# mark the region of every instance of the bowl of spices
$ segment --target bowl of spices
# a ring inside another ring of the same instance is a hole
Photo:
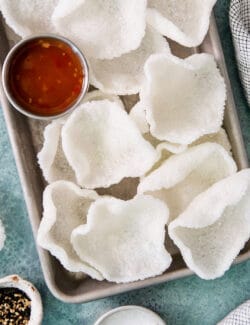
[[[17,325],[40,325],[42,322],[42,303],[40,295],[37,289],[33,285],[33,284],[23,279],[17,275],[11,275],[0,279],[0,316],[1,324],[6,325],[14,324]]]
[[[29,117],[40,119],[50,119],[60,117],[72,111],[82,99],[88,90],[89,82],[89,76],[88,65],[85,57],[79,49],[69,40],[63,37],[56,35],[38,35],[24,39],[15,45],[8,54],[3,64],[2,75],[3,88],[8,99],[14,108]]]

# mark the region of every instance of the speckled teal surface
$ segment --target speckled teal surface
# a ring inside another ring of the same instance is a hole
[[[114,307],[127,304],[136,304],[151,308],[162,316],[168,325],[213,325],[225,316],[228,312],[247,299],[250,299],[250,260],[239,265],[233,267],[221,278],[214,281],[205,281],[194,276],[160,285],[81,305],[71,304],[65,304],[55,299],[48,290],[44,282],[30,227],[19,181],[2,114],[0,112],[0,216],[6,228],[7,236],[5,247],[0,253],[0,277],[12,273],[17,273],[33,282],[41,292],[44,306],[44,325],[74,325],[78,324],[91,325],[103,313]],[[250,110],[247,106],[242,90],[239,84],[238,74],[236,68],[228,22],[228,0],[218,0],[216,8],[216,17],[219,25],[219,29],[232,83],[248,153],[250,158]]]

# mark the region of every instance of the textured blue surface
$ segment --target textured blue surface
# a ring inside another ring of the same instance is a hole
[[[55,299],[48,290],[44,282],[38,259],[17,173],[11,150],[3,117],[0,111],[0,216],[6,228],[7,236],[5,247],[0,253],[0,277],[12,273],[17,273],[33,282],[41,292],[44,305],[44,325],[56,325],[79,324],[92,325],[101,314],[110,309],[125,304],[136,304],[151,308],[161,315],[166,321],[168,325],[213,325],[225,316],[228,312],[247,299],[250,299],[250,260],[246,262],[231,268],[222,278],[212,281],[205,281],[193,276],[183,279],[109,298],[104,299],[90,303],[78,305],[74,304],[65,304]],[[219,29],[232,83],[248,153],[250,158],[250,109],[248,108],[241,89],[236,68],[228,22],[228,0],[218,0],[216,8],[216,17],[219,25]]]

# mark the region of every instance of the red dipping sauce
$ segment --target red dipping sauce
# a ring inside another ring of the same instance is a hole
[[[24,110],[34,115],[48,117],[62,114],[72,107],[76,103],[83,91],[85,82],[85,69],[80,58],[78,53],[67,43],[58,38],[42,37],[32,39],[27,42],[14,53],[10,61],[8,71],[7,86],[9,94],[16,103]]]

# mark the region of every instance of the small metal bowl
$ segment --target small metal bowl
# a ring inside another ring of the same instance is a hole
[[[9,52],[5,59],[2,70],[2,76],[3,88],[6,95],[9,101],[16,110],[27,116],[35,119],[46,120],[50,120],[56,118],[61,117],[73,111],[74,109],[84,97],[88,90],[89,84],[89,70],[87,61],[84,55],[74,43],[64,37],[52,34],[41,34],[26,38],[17,43]],[[40,39],[48,39],[57,40],[62,42],[69,46],[73,52],[77,55],[81,63],[83,69],[84,75],[84,79],[81,91],[79,95],[75,101],[63,112],[59,114],[51,115],[47,116],[43,115],[35,114],[27,110],[23,107],[17,101],[11,92],[9,82],[10,79],[9,76],[11,64],[13,59],[19,51],[23,49],[29,42]]]

